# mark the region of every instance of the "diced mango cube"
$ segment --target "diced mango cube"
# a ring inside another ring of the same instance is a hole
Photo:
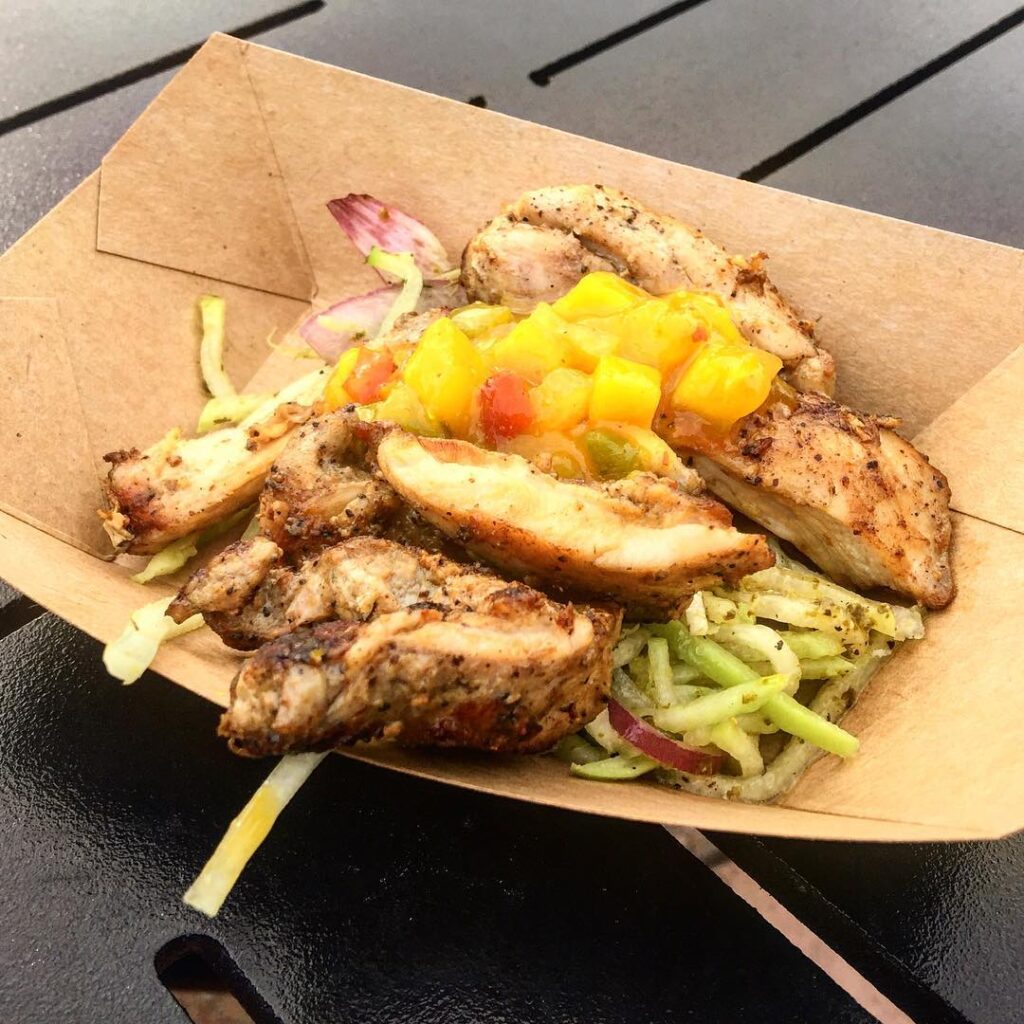
[[[558,368],[546,375],[542,382],[530,391],[530,400],[534,410],[533,433],[568,430],[587,419],[593,380],[586,374],[574,369]]]
[[[477,302],[456,309],[449,315],[453,322],[471,339],[475,339],[496,327],[513,321],[513,314],[507,307]]]
[[[493,370],[505,370],[518,374],[533,383],[538,383],[552,370],[571,365],[571,353],[563,322],[553,314],[550,305],[541,302],[527,318],[517,323],[507,335],[497,341],[486,350],[487,361]]]
[[[441,436],[445,432],[438,421],[428,413],[415,391],[405,381],[400,381],[391,390],[387,397],[372,407],[375,420],[395,423],[404,429],[419,436]]]
[[[757,409],[767,398],[774,379],[782,367],[781,359],[772,354],[744,343],[740,344],[710,342],[704,345],[684,371],[672,394],[672,403],[677,408],[692,411],[719,429],[727,430],[738,420]]]
[[[345,384],[357,362],[361,351],[361,347],[354,347],[345,351],[339,358],[325,386],[324,401],[329,411],[341,408],[352,403],[353,399],[345,389]]]
[[[591,421],[616,421],[649,428],[661,399],[661,374],[654,368],[616,356],[603,356],[598,362],[593,375],[593,387],[590,403],[589,417]]]
[[[483,360],[472,342],[448,317],[436,321],[427,328],[403,370],[403,379],[417,395],[428,414],[440,422],[458,436],[464,436],[469,428],[475,391],[483,382],[487,375]]]
[[[589,319],[585,322],[566,324],[566,336],[570,346],[572,367],[591,374],[602,356],[617,354],[619,343],[619,335],[615,317]]]
[[[746,343],[723,300],[715,294],[704,292],[678,291],[665,297],[670,307],[679,312],[687,312],[705,324],[710,336],[717,335],[720,340],[742,345]]]
[[[566,320],[572,322],[587,318],[608,316],[624,312],[637,306],[649,298],[646,292],[613,273],[600,271],[587,274],[564,296],[556,301],[553,307],[555,313]]]
[[[619,343],[617,353],[622,357],[654,367],[664,374],[690,357],[699,345],[701,320],[691,311],[675,308],[665,299],[653,299],[618,317]]]

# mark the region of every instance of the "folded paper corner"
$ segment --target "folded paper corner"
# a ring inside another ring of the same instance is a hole
[[[952,493],[951,505],[956,511],[1024,535],[1024,433],[1012,426],[1019,417],[1020,397],[1024,390],[1024,344],[1003,359],[980,380],[957,399],[915,438],[915,442],[948,477]]]
[[[114,146],[102,162],[95,246],[101,251],[308,302],[316,292],[315,279],[245,60],[244,43],[219,33],[211,37]]]

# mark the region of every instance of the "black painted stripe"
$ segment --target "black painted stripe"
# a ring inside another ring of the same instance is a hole
[[[698,6],[708,0],[682,0],[672,4],[529,73],[529,79],[539,86],[547,86],[554,76],[585,61],[666,21]]]
[[[851,126],[1024,22],[1024,6],[1010,13],[991,25],[872,95],[826,123],[745,171],[739,176],[742,180],[759,181],[797,159]]]
[[[185,63],[204,43],[198,42],[127,70],[27,109],[0,120],[0,136],[48,117],[108,94]],[[240,39],[246,39],[284,25],[318,11],[325,6],[325,0],[306,0],[298,4],[231,30],[227,34]]]

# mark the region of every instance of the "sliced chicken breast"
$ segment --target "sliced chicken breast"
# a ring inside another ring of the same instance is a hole
[[[109,507],[99,513],[116,551],[141,555],[154,554],[173,541],[218,522],[256,500],[274,459],[283,451],[293,427],[314,414],[311,405],[285,403],[257,425],[222,429],[197,438],[183,438],[175,431],[145,451],[134,449],[110,453],[103,458],[111,465],[105,486]]]
[[[764,270],[764,252],[748,258],[732,256],[694,228],[669,215],[655,212],[616,190],[598,185],[565,185],[529,191],[510,204],[469,242],[462,257],[462,281],[470,299],[507,305],[519,312],[529,311],[539,301],[552,301],[566,292],[585,274],[598,269],[618,273],[656,296],[680,289],[711,291],[726,301],[740,331],[751,343],[775,354],[784,362],[786,378],[799,390],[833,393],[835,366],[831,354],[815,345],[812,324],[799,318],[770,282]]]
[[[289,555],[300,556],[325,547],[351,536],[380,531],[399,511],[403,503],[376,469],[375,449],[386,428],[361,421],[354,411],[344,409],[317,417],[299,429],[272,465],[260,497],[260,530]]]
[[[385,737],[403,744],[528,753],[545,750],[595,717],[607,701],[611,678],[611,651],[618,634],[619,613],[597,609],[579,610],[552,602],[525,586],[512,584],[484,601],[477,611],[417,607],[384,614],[367,623],[331,622],[297,630],[268,645],[248,660],[232,684],[230,704],[218,729],[237,753],[258,756],[327,749]]]
[[[272,465],[259,500],[260,531],[274,541],[290,560],[301,560],[349,537],[375,535],[430,550],[445,550],[447,540],[413,511],[394,491],[376,467],[376,449],[381,439],[394,428],[391,424],[362,421],[352,407],[320,415],[298,430]]]
[[[623,602],[632,617],[675,614],[688,596],[699,589],[734,580],[772,564],[773,558],[763,537],[734,530],[728,510],[709,498],[686,494],[673,482],[644,473],[601,487],[566,482],[542,473],[519,456],[485,451],[462,441],[418,438],[396,431],[379,443],[378,465],[391,486],[425,519],[478,558],[543,584]]]
[[[821,396],[788,394],[739,423],[729,437],[718,442],[688,430],[685,421],[666,416],[658,428],[663,437],[679,449],[695,452],[693,463],[716,495],[778,536],[792,543],[833,578],[859,588],[884,587],[909,596],[930,608],[944,608],[955,594],[949,561],[951,530],[948,481],[920,452],[891,429],[894,421],[864,416]]]

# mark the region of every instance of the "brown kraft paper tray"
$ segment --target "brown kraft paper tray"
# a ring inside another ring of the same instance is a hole
[[[839,398],[864,411],[895,414],[952,483],[958,598],[948,610],[928,617],[926,640],[907,645],[888,661],[844,722],[863,742],[853,762],[821,758],[778,804],[762,807],[701,798],[654,785],[583,782],[551,758],[499,758],[378,748],[352,755],[454,785],[575,810],[667,824],[808,838],[896,841],[1000,837],[1024,826],[1024,673],[1020,670],[1024,620],[1024,439],[1020,397],[1024,392],[1024,252],[796,196],[606,145],[218,35],[211,38],[118,142],[99,168],[0,259],[4,458],[0,468],[0,577],[103,642],[117,637],[134,607],[172,591],[173,582],[142,589],[115,563],[97,517],[104,452],[155,441],[173,426],[193,423],[204,399],[195,360],[194,301],[210,290],[228,299],[230,339],[228,369],[236,379],[249,380],[265,363],[267,335],[284,336],[308,309],[373,287],[374,280],[323,207],[328,199],[351,191],[375,193],[429,223],[453,253],[507,200],[531,187],[577,181],[604,182],[700,227],[733,252],[771,252],[771,276],[838,359]],[[237,661],[208,630],[166,644],[153,666],[170,679],[223,706]]]

